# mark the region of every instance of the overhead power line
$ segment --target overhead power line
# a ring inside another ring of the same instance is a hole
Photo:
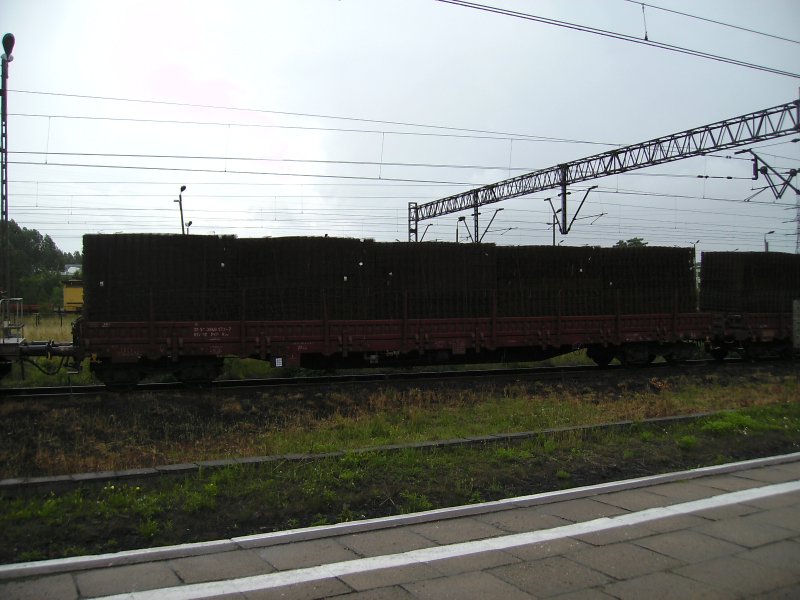
[[[687,13],[659,6],[641,2],[637,0],[623,0],[630,3],[647,7],[653,9],[675,14],[694,19],[755,34],[795,44],[800,44],[800,41],[772,34],[744,27]]]
[[[423,183],[428,184],[467,185],[473,185],[473,182],[453,182],[380,177],[301,173],[274,172],[221,169],[211,169],[176,167],[166,167],[121,165],[66,163],[23,161],[9,161],[10,164],[26,165],[44,167],[65,167],[136,170],[174,172],[207,173],[245,175],[276,176],[312,178],[323,178],[353,180]]]
[[[33,151],[12,151],[8,154],[42,156],[56,156],[106,158],[160,159],[179,160],[199,160],[259,162],[307,163],[312,164],[327,164],[357,166],[370,166],[393,167],[459,169],[513,171],[531,172],[536,167],[513,167],[506,165],[478,165],[427,163],[415,163],[376,161],[333,160],[290,158],[248,157],[193,155],[169,155],[147,154],[71,152]],[[748,177],[660,173],[629,173],[622,175],[653,177],[707,179],[746,180],[753,179]]]
[[[527,20],[615,39],[639,44],[688,55],[784,76],[800,79],[800,74],[700,51],[661,42],[638,38],[637,37],[615,32],[539,16],[461,0],[435,0],[440,2],[491,13]]]
[[[374,129],[362,129],[289,125],[244,123],[209,121],[118,117],[55,114],[23,113],[10,113],[10,116],[34,118],[87,120],[100,121],[144,123],[247,128],[282,129],[288,130],[321,131],[340,133],[360,133],[385,135],[482,139],[523,142],[571,143],[578,144],[613,146],[617,146],[621,144],[614,143],[525,134],[508,133],[464,134],[403,131],[389,131]],[[422,124],[417,127],[427,127]]]
[[[349,165],[354,166],[385,166],[439,168],[513,171],[530,171],[533,167],[518,167],[483,165],[469,165],[422,163],[381,162],[377,161],[355,161],[287,158],[239,157],[232,156],[168,155],[140,154],[64,152],[11,151],[10,154],[29,155],[61,156],[119,158],[158,159],[191,160],[212,160],[299,163]]]
[[[501,136],[505,139],[512,137],[530,138],[540,140],[564,141],[583,143],[582,141],[536,135],[519,134],[506,132],[416,123],[330,115],[237,107],[231,107],[219,105],[207,105],[181,102],[88,95],[48,92],[28,90],[14,90],[15,94],[29,94],[60,97],[135,103],[210,109],[243,112],[259,113],[312,118],[328,119],[401,126],[448,131],[454,131]],[[619,145],[615,144],[597,142],[584,142],[606,145]]]

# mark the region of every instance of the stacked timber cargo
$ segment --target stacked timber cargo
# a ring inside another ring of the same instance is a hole
[[[639,314],[681,312],[694,312],[696,308],[696,285],[693,249],[665,247],[634,247],[632,248],[609,248],[603,250],[605,280],[609,290],[613,290],[613,303],[620,303],[620,312],[628,314]]]
[[[238,240],[241,265],[240,289],[244,299],[244,315],[245,319],[292,320],[332,318],[371,318],[367,308],[370,298],[357,291],[367,289],[373,278],[369,257],[374,241],[342,238],[286,237],[282,238],[259,238]]]
[[[389,319],[425,317],[463,317],[489,314],[491,293],[495,284],[493,246],[474,247],[452,244],[377,243],[369,239],[302,238],[240,239],[240,254],[247,273],[240,280],[247,299],[245,317],[249,319]]]
[[[701,269],[701,310],[736,313],[779,312],[790,312],[792,308],[792,301],[800,298],[800,256],[791,254],[771,252],[704,252],[702,256]]]
[[[397,242],[385,244],[376,244],[375,258],[380,289],[375,296],[379,299],[378,318],[400,318],[405,314],[410,318],[460,318],[490,315],[493,290],[496,285],[496,264],[495,247],[491,245],[472,245],[438,242],[414,244]]]
[[[110,321],[167,320],[212,320],[228,318],[232,307],[238,306],[235,296],[238,263],[234,237],[161,235],[155,234],[118,234],[114,235],[84,235],[85,312],[87,319]]]
[[[485,317],[491,315],[496,296],[498,316],[589,315],[623,313],[657,313],[694,310],[694,282],[691,250],[668,248],[606,249],[597,248],[523,247],[443,243],[381,243],[359,239],[307,237],[236,239],[232,237],[128,234],[122,235],[88,235],[84,237],[84,266],[86,317],[96,321],[177,321],[373,319]]]
[[[618,311],[623,314],[679,312],[690,312],[695,310],[695,291],[692,250],[677,248],[658,248],[540,247],[498,247],[498,311],[501,316],[588,315],[614,314]]]

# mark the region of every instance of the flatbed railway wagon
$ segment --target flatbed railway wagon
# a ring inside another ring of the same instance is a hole
[[[492,245],[440,243],[382,243],[369,240],[309,237],[248,239],[212,236],[124,234],[84,236],[84,312],[74,328],[75,358],[91,357],[93,371],[110,386],[129,386],[154,371],[168,371],[186,383],[213,380],[226,356],[259,358],[279,367],[305,366],[316,368],[538,360],[583,348],[601,366],[616,358],[627,364],[646,364],[658,356],[679,359],[701,342],[718,355],[734,350],[791,352],[791,308],[768,312],[714,311],[698,310],[693,249],[648,247],[632,248],[497,247]],[[796,272],[800,266],[796,259],[790,265]],[[800,290],[786,292],[787,299]]]

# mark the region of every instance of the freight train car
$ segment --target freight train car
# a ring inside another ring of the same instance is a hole
[[[792,341],[792,320],[800,323],[800,314],[793,313],[793,303],[800,299],[800,255],[768,252],[715,252],[702,254],[700,309],[713,316],[712,332],[707,344],[710,352],[719,359],[734,351],[749,358],[756,358],[766,355],[789,355],[798,348],[798,340]]]
[[[791,310],[762,313],[754,320],[737,305],[717,312],[697,310],[693,250],[677,248],[601,248],[505,247],[444,243],[380,243],[369,240],[322,238],[235,239],[231,236],[133,235],[89,235],[84,238],[84,315],[75,327],[75,358],[91,357],[94,372],[109,385],[127,386],[154,371],[167,371],[184,381],[206,381],[216,376],[224,356],[252,357],[270,361],[276,366],[352,366],[538,360],[582,348],[600,365],[616,358],[627,364],[646,364],[659,355],[677,359],[701,341],[719,355],[730,350],[791,348]],[[705,284],[715,285],[713,265],[707,269]],[[785,292],[800,297],[800,288]]]

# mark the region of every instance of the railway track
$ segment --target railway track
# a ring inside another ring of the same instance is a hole
[[[497,369],[476,369],[452,371],[396,372],[267,378],[263,379],[221,380],[214,381],[207,385],[194,387],[178,382],[140,384],[125,392],[110,391],[103,385],[59,386],[0,388],[0,401],[7,399],[44,399],[73,398],[146,392],[157,393],[192,390],[261,390],[290,387],[301,388],[329,385],[336,385],[405,382],[430,382],[472,379],[485,379],[513,377],[526,377],[545,380],[550,378],[581,377],[603,374],[633,372],[640,373],[675,368],[721,366],[746,363],[740,359],[726,359],[722,362],[708,359],[687,361],[671,364],[664,362],[633,368],[616,365],[601,367],[594,365],[556,366],[546,367],[521,367]]]

